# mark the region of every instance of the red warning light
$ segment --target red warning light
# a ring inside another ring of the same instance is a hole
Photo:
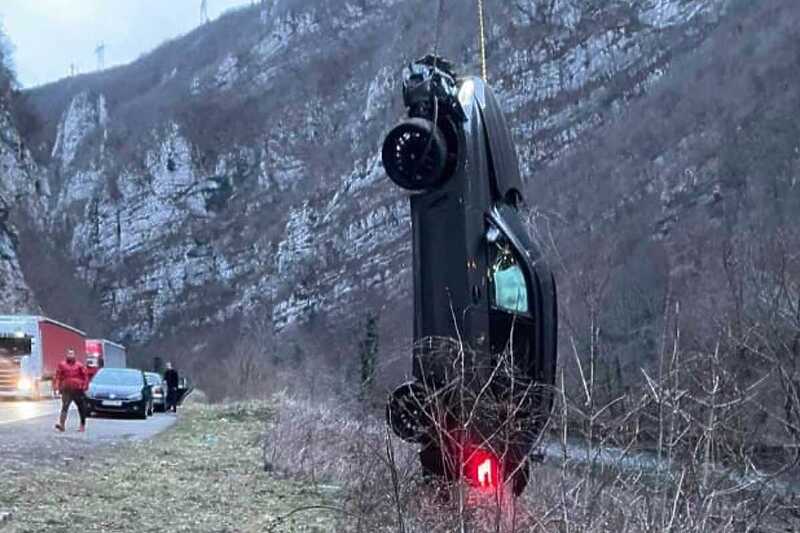
[[[500,481],[499,472],[499,462],[496,457],[492,454],[483,450],[474,450],[466,456],[465,472],[469,480],[476,486],[486,490],[493,490],[498,486]]]
[[[91,340],[85,341],[86,354],[93,354],[98,355],[102,353],[102,347],[100,341]]]
[[[492,474],[493,466],[491,459],[487,459],[478,466],[478,482],[481,487],[489,488],[494,485]]]

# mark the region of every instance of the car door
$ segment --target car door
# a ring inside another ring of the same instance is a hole
[[[492,208],[487,215],[486,237],[488,249],[490,309],[491,353],[499,353],[508,349],[514,360],[514,365],[523,376],[540,385],[553,386],[555,377],[556,354],[557,314],[554,278],[539,249],[531,240],[517,210],[502,203]],[[552,395],[543,391],[540,405],[549,412]]]
[[[147,379],[146,373],[142,372],[141,374],[143,382],[143,387],[142,391],[143,397],[147,406],[149,406],[152,400],[152,387]]]

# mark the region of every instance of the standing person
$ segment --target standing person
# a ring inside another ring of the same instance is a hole
[[[60,392],[62,397],[62,405],[59,420],[55,427],[58,431],[65,432],[65,424],[70,403],[74,402],[78,410],[80,421],[79,431],[84,433],[86,420],[85,411],[84,392],[88,386],[88,375],[85,367],[77,361],[73,350],[69,349],[66,353],[65,360],[58,365],[54,382],[54,388]]]
[[[166,370],[164,374],[164,381],[166,382],[167,388],[166,409],[176,412],[179,380],[178,372],[173,368],[171,362],[166,362]]]

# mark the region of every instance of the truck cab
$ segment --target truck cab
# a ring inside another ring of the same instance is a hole
[[[22,330],[7,332],[0,333],[0,395],[8,397],[35,395],[35,383],[24,370],[31,356],[33,336]]]
[[[80,363],[85,361],[84,344],[86,336],[84,332],[73,327],[46,317],[31,315],[0,315],[0,397],[37,399],[41,397],[53,395],[52,382],[59,362],[63,360],[68,349],[74,351]]]

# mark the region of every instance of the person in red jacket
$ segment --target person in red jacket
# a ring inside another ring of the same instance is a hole
[[[76,361],[75,352],[68,349],[65,360],[58,365],[54,382],[54,388],[60,392],[62,397],[62,404],[59,421],[54,427],[61,432],[65,431],[65,424],[70,403],[74,402],[78,410],[80,421],[80,432],[85,431],[85,425],[84,392],[88,386],[88,375],[86,369],[80,362]]]

